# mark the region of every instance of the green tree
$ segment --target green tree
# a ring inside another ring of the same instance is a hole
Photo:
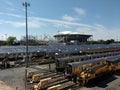
[[[109,39],[111,40],[106,40],[106,44],[114,43],[115,42],[114,39]]]
[[[13,45],[13,44],[16,39],[16,37],[11,36],[9,37],[8,37],[6,42],[8,46],[9,45]]]

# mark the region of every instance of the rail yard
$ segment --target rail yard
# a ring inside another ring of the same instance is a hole
[[[0,80],[6,83],[11,86],[17,90],[119,90],[120,88],[120,46],[119,44],[115,45],[102,45],[97,44],[99,45],[63,45],[57,46],[53,45],[49,46],[29,46],[29,54],[28,52],[29,59],[28,63],[29,67],[26,67],[25,54],[26,56],[25,50],[25,46],[6,46],[0,47],[0,69],[1,67],[0,74]]]
[[[0,5],[1,6],[0,11],[0,90],[120,90],[120,37],[119,33],[120,29],[120,0],[58,0],[52,0],[52,2],[49,0],[1,0]]]

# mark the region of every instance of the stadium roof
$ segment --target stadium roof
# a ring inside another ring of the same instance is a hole
[[[71,34],[71,35],[75,34],[79,35],[77,34],[85,34],[83,33],[78,32],[66,31],[62,31],[64,32],[60,32],[55,35],[62,35]]]

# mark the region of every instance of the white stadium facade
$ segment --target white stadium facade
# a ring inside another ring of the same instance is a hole
[[[92,38],[92,35],[90,35],[82,34],[78,32],[64,31],[65,32],[60,32],[55,35],[54,36],[56,40],[60,43],[71,44],[82,44],[86,42],[90,39],[91,36]]]

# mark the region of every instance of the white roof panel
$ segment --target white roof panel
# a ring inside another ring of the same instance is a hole
[[[64,32],[60,32],[56,35],[58,35],[61,34],[59,35],[64,34],[83,34],[79,32],[65,31],[62,31]]]

